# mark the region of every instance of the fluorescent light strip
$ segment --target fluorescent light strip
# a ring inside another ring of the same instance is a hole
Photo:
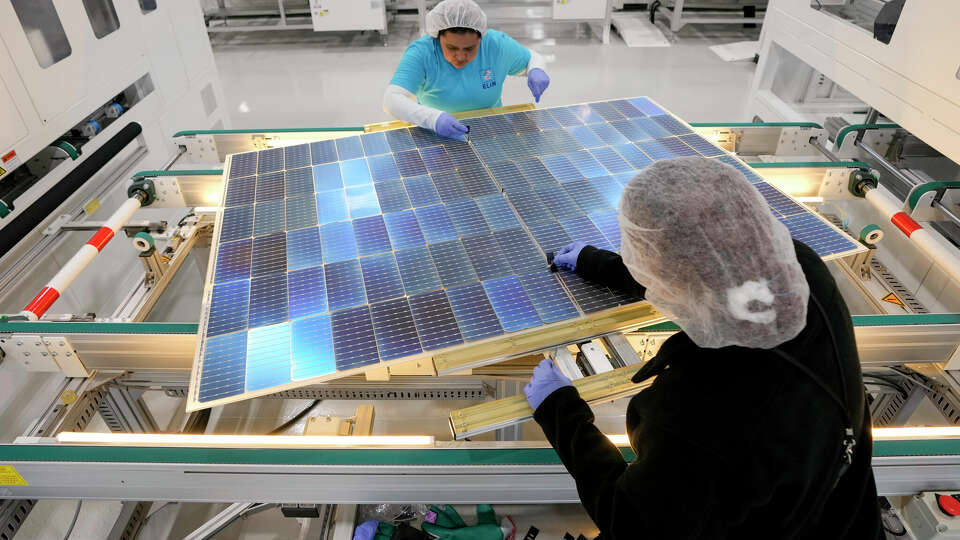
[[[62,432],[56,435],[58,443],[69,444],[94,444],[148,446],[254,447],[362,447],[367,446],[390,447],[434,447],[434,436],[280,436],[258,435],[206,435],[160,434],[94,433],[72,432]]]
[[[872,428],[873,440],[923,439],[942,438],[960,438],[960,426],[935,426],[931,427],[903,427],[881,428]]]

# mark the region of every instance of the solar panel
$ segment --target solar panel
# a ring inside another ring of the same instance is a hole
[[[471,142],[450,141],[422,128],[408,128],[233,155],[228,160],[222,210],[216,225],[189,406],[193,410],[332,379],[395,361],[581,317],[638,300],[565,271],[549,272],[545,255],[579,239],[604,249],[619,250],[621,240],[616,210],[624,186],[640,170],[659,159],[695,154],[729,163],[745,174],[792,233],[824,257],[842,256],[860,249],[858,245],[656,104],[642,97],[466,119]]]

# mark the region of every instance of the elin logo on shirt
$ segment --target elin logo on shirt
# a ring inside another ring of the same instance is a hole
[[[492,69],[487,68],[480,70],[480,75],[482,82],[482,89],[488,89],[496,86],[497,83],[493,75]]]

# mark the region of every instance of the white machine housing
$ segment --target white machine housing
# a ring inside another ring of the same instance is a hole
[[[314,31],[345,31],[368,30],[385,31],[387,27],[385,0],[310,0],[310,8]]]

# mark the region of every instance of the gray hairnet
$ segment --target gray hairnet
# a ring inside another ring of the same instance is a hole
[[[487,31],[487,17],[474,0],[444,0],[439,3],[427,14],[426,21],[427,32],[432,38],[437,38],[441,30],[460,27],[475,30],[482,35]]]
[[[680,326],[698,346],[713,348],[735,345],[756,348],[772,348],[797,336],[805,326],[809,287],[799,263],[788,229],[774,217],[762,196],[736,168],[711,159],[692,157],[658,161],[646,168],[630,181],[623,192],[619,209],[623,262],[637,282],[647,287],[647,299],[658,309]]]

